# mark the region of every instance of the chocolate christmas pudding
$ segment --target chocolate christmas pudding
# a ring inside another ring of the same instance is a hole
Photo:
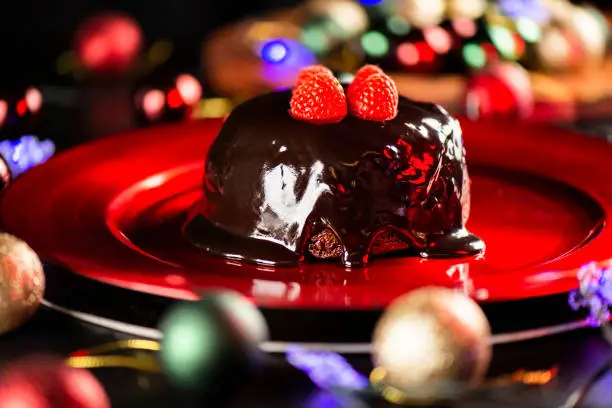
[[[484,243],[465,229],[470,207],[470,186],[460,124],[442,108],[433,104],[416,102],[399,96],[394,82],[377,67],[368,65],[360,69],[349,86],[343,87],[326,67],[312,66],[302,70],[293,89],[259,96],[240,105],[230,114],[209,150],[205,165],[204,194],[186,223],[184,231],[189,240],[206,252],[229,259],[267,265],[288,266],[319,260],[335,260],[346,267],[363,267],[376,255],[394,252],[399,256],[446,257],[475,255],[484,249]]]

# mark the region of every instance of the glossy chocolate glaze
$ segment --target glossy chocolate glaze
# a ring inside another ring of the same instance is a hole
[[[459,123],[441,108],[433,104],[419,103],[400,97],[398,117],[383,124],[348,116],[338,124],[316,125],[293,119],[288,111],[291,94],[287,91],[264,95],[245,102],[232,112],[209,151],[205,167],[204,196],[185,226],[185,235],[196,245],[206,251],[226,258],[270,265],[291,266],[305,260],[309,238],[325,228],[331,228],[345,248],[339,260],[346,268],[367,265],[373,243],[379,234],[391,230],[408,241],[417,254],[424,257],[446,257],[476,254],[484,248],[483,242],[463,228],[469,214],[469,180]]]

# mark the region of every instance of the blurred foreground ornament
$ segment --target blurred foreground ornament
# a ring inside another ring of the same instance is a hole
[[[428,287],[413,291],[395,300],[386,310],[375,328],[372,341],[374,369],[369,377],[373,386],[381,391],[385,398],[396,403],[433,403],[458,399],[471,389],[480,385],[487,370],[491,356],[491,334],[488,321],[480,307],[469,297],[447,288]]]
[[[16,407],[39,408],[110,408],[110,401],[103,388],[96,378],[87,370],[73,368],[66,365],[62,359],[43,355],[32,355],[8,364],[0,374],[0,406],[5,408]]]
[[[26,243],[11,235],[3,233],[0,236],[0,334],[5,333],[20,326],[28,320],[37,310],[44,295],[45,283],[45,278],[41,262],[37,255]]]
[[[531,116],[534,108],[534,98],[529,73],[517,64],[508,62],[500,62],[491,65],[469,79],[466,86],[465,101],[465,108],[468,116],[473,119],[484,119],[504,116],[520,119],[526,119]]]
[[[203,294],[201,301],[179,304],[164,317],[160,326],[163,336],[160,355],[162,367],[169,378],[177,387],[187,391],[201,393],[219,392],[223,388],[237,384],[254,371],[261,356],[258,345],[268,339],[268,329],[264,318],[254,304],[240,294],[229,291],[213,291]]]
[[[133,18],[125,14],[108,12],[98,15],[84,22],[77,31],[74,41],[74,45],[78,60],[83,67],[95,73],[120,74],[131,68],[140,53],[143,41],[141,28]]]

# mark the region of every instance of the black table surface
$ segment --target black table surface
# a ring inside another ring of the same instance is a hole
[[[261,374],[243,386],[234,390],[221,400],[190,400],[172,388],[163,375],[139,372],[131,369],[117,368],[103,368],[92,370],[106,390],[114,407],[301,407],[305,408],[364,407],[386,407],[392,405],[382,401],[363,401],[332,395],[317,389],[304,374],[285,362],[282,355],[270,355]],[[509,386],[481,392],[457,403],[456,407],[561,407],[572,391],[577,390],[611,355],[610,348],[597,329],[585,329],[578,331],[519,343],[496,346],[489,375],[494,377],[523,369],[539,370],[558,367],[558,375],[544,387]],[[37,126],[38,136],[56,140],[58,145],[62,149],[108,133],[126,130],[136,125],[131,103],[131,90],[120,86],[89,90],[87,96],[71,107],[47,106],[42,123]],[[47,353],[65,356],[76,350],[126,338],[123,334],[87,324],[43,308],[27,324],[15,331],[0,337],[0,366],[20,356],[36,353]],[[597,383],[582,406],[587,407],[610,407],[612,403],[612,376]],[[589,134],[606,138],[612,134],[612,121],[582,123],[579,128]],[[96,109],[108,109],[111,104],[118,118],[111,121],[92,122]],[[368,356],[353,356],[348,358],[357,370],[367,373],[371,368]],[[64,90],[82,96],[82,91]],[[118,98],[126,103],[117,103]]]

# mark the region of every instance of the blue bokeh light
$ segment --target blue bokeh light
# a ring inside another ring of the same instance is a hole
[[[364,6],[369,7],[376,6],[380,4],[386,0],[359,0],[359,3],[363,5]]]
[[[499,0],[498,4],[501,12],[505,15],[513,19],[524,18],[528,18],[540,24],[546,23],[550,18],[550,9],[540,0]]]
[[[290,50],[287,43],[283,40],[276,39],[267,42],[262,46],[261,51],[261,58],[265,61],[269,63],[274,63],[276,64],[281,63],[286,60],[290,53]]]
[[[340,355],[329,351],[315,351],[305,349],[296,345],[293,345],[287,349],[286,358],[291,365],[307,374],[314,384],[321,389],[326,390],[342,389],[347,390],[363,390],[367,388],[369,384],[368,379],[362,374],[353,369],[351,365]]]
[[[259,48],[261,57],[263,61],[261,74],[266,82],[275,88],[285,88],[293,86],[296,77],[301,69],[309,65],[315,64],[317,60],[313,52],[301,43],[293,39],[283,38],[276,39],[267,41]],[[280,44],[286,48],[286,55],[280,61],[279,58],[284,52],[277,50],[273,53],[269,52],[264,53],[263,51],[267,44],[270,51],[274,51],[274,47],[269,44]],[[270,57],[276,57],[276,62],[269,62]],[[268,58],[267,61],[264,57]]]
[[[49,140],[39,140],[36,136],[30,135],[26,135],[16,140],[5,140],[0,142],[0,154],[6,163],[11,173],[13,179],[18,177],[25,172],[51,158],[55,152],[55,146],[53,142]]]

